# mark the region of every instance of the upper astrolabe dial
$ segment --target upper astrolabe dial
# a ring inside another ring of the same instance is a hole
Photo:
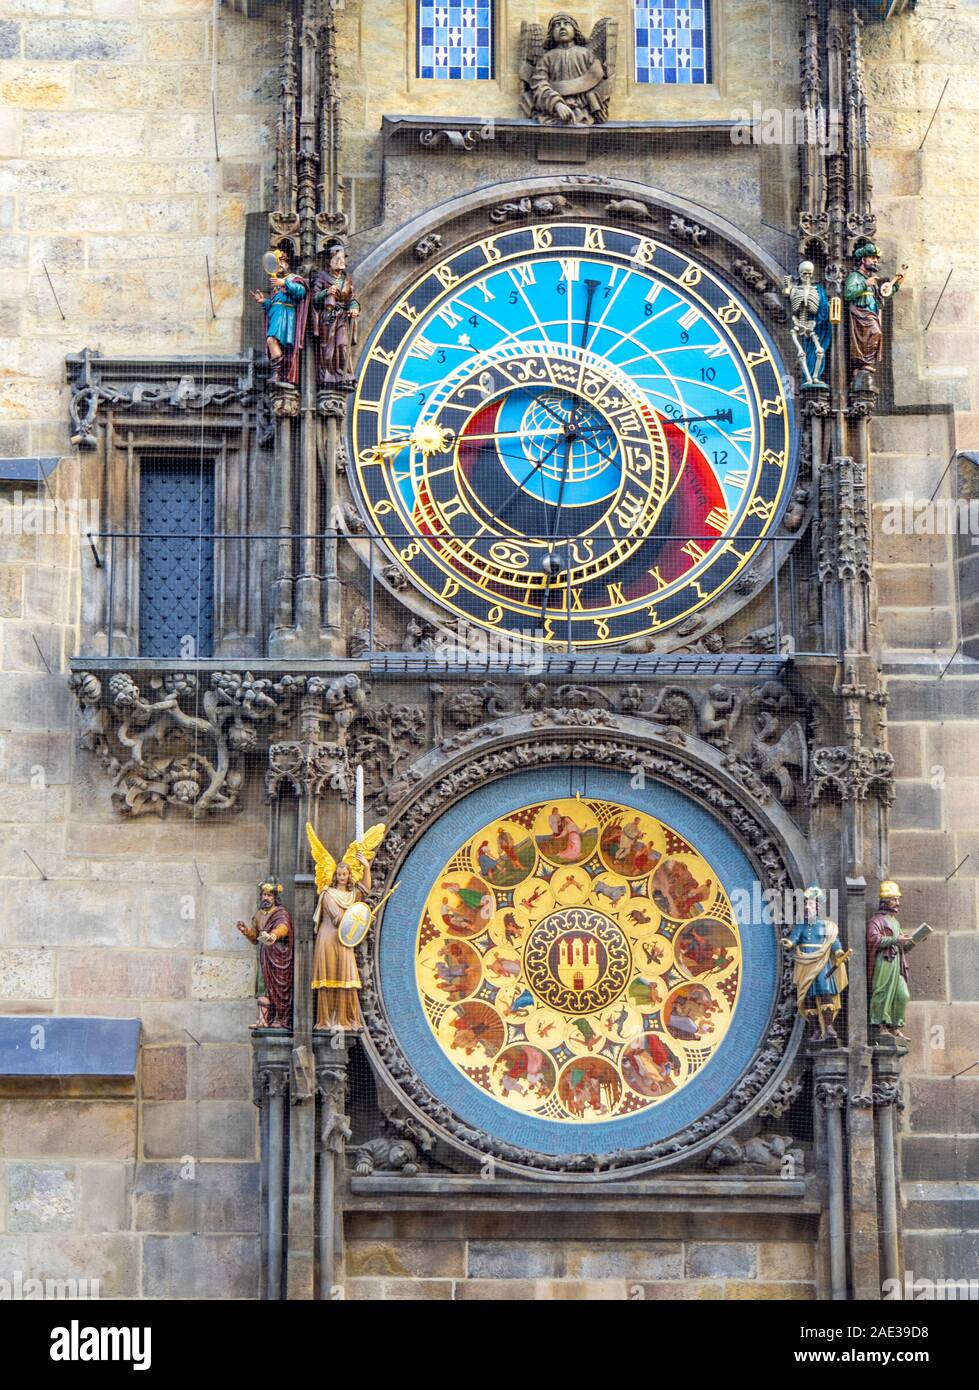
[[[764,552],[792,486],[792,410],[776,350],[749,308],[708,267],[648,236],[581,221],[506,230],[463,248],[432,267],[385,313],[363,355],[352,413],[357,489],[369,521],[418,589],[456,615],[501,632],[587,647],[663,632],[709,603]]]

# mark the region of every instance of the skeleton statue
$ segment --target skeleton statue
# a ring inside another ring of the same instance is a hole
[[[803,261],[798,268],[798,284],[790,280],[785,286],[784,293],[788,298],[792,316],[791,334],[803,379],[803,389],[824,386],[823,372],[831,340],[831,330],[828,298],[823,287],[814,281],[815,267],[811,261]]]
[[[524,22],[521,27],[521,59],[520,75],[523,86],[521,106],[524,115],[543,125],[587,126],[601,124],[608,120],[608,105],[614,71],[617,30],[616,22],[609,18],[598,19],[587,40],[575,19],[566,13],[552,16],[545,34],[543,26]]]

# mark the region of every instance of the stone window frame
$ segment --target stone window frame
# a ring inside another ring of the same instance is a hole
[[[703,83],[668,83],[641,82],[638,77],[638,0],[631,0],[632,12],[633,53],[632,74],[635,84],[640,87],[651,86],[692,86],[698,89],[713,84],[714,61],[714,6],[711,0],[682,0],[686,5],[695,4],[702,4],[704,8],[706,33],[705,51],[706,55],[706,69],[711,73],[711,80]],[[664,0],[645,0],[647,7],[662,4]],[[686,7],[680,13],[687,13]],[[675,4],[682,1],[675,0]]]
[[[436,80],[453,82],[462,81],[490,82],[495,80],[497,65],[497,48],[496,18],[498,9],[497,0],[415,0],[415,24],[414,63],[416,80],[427,82]],[[444,78],[426,77],[419,72],[421,52],[418,18],[419,8],[423,3],[437,10],[438,6],[457,4],[460,8],[477,9],[481,5],[490,9],[489,30],[489,64],[491,71],[490,76],[469,78],[464,76]]]
[[[195,364],[144,359],[103,358],[88,352],[68,359],[69,377],[76,392],[92,393],[94,409],[79,443],[83,495],[99,499],[99,535],[82,539],[80,653],[91,657],[110,655],[124,661],[139,660],[139,541],[122,538],[140,531],[140,483],[142,458],[169,454],[199,458],[214,469],[216,535],[245,535],[249,538],[214,546],[213,658],[251,658],[263,655],[270,616],[269,582],[272,560],[271,542],[255,538],[271,534],[270,504],[276,473],[254,406],[262,386],[252,358]]]

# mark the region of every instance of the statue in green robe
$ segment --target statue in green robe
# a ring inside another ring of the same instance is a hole
[[[907,1006],[909,999],[907,953],[914,942],[902,933],[897,914],[900,905],[901,889],[894,881],[884,881],[880,887],[879,910],[867,923],[867,965],[870,984],[870,1023],[883,1033],[902,1038]]]

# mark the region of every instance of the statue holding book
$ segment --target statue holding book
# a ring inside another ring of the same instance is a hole
[[[867,966],[870,985],[870,1023],[884,1034],[901,1038],[905,1037],[903,1030],[909,997],[907,954],[914,946],[931,934],[931,927],[924,923],[910,936],[903,935],[897,914],[900,908],[901,890],[896,882],[890,880],[880,883],[879,910],[867,923]]]

